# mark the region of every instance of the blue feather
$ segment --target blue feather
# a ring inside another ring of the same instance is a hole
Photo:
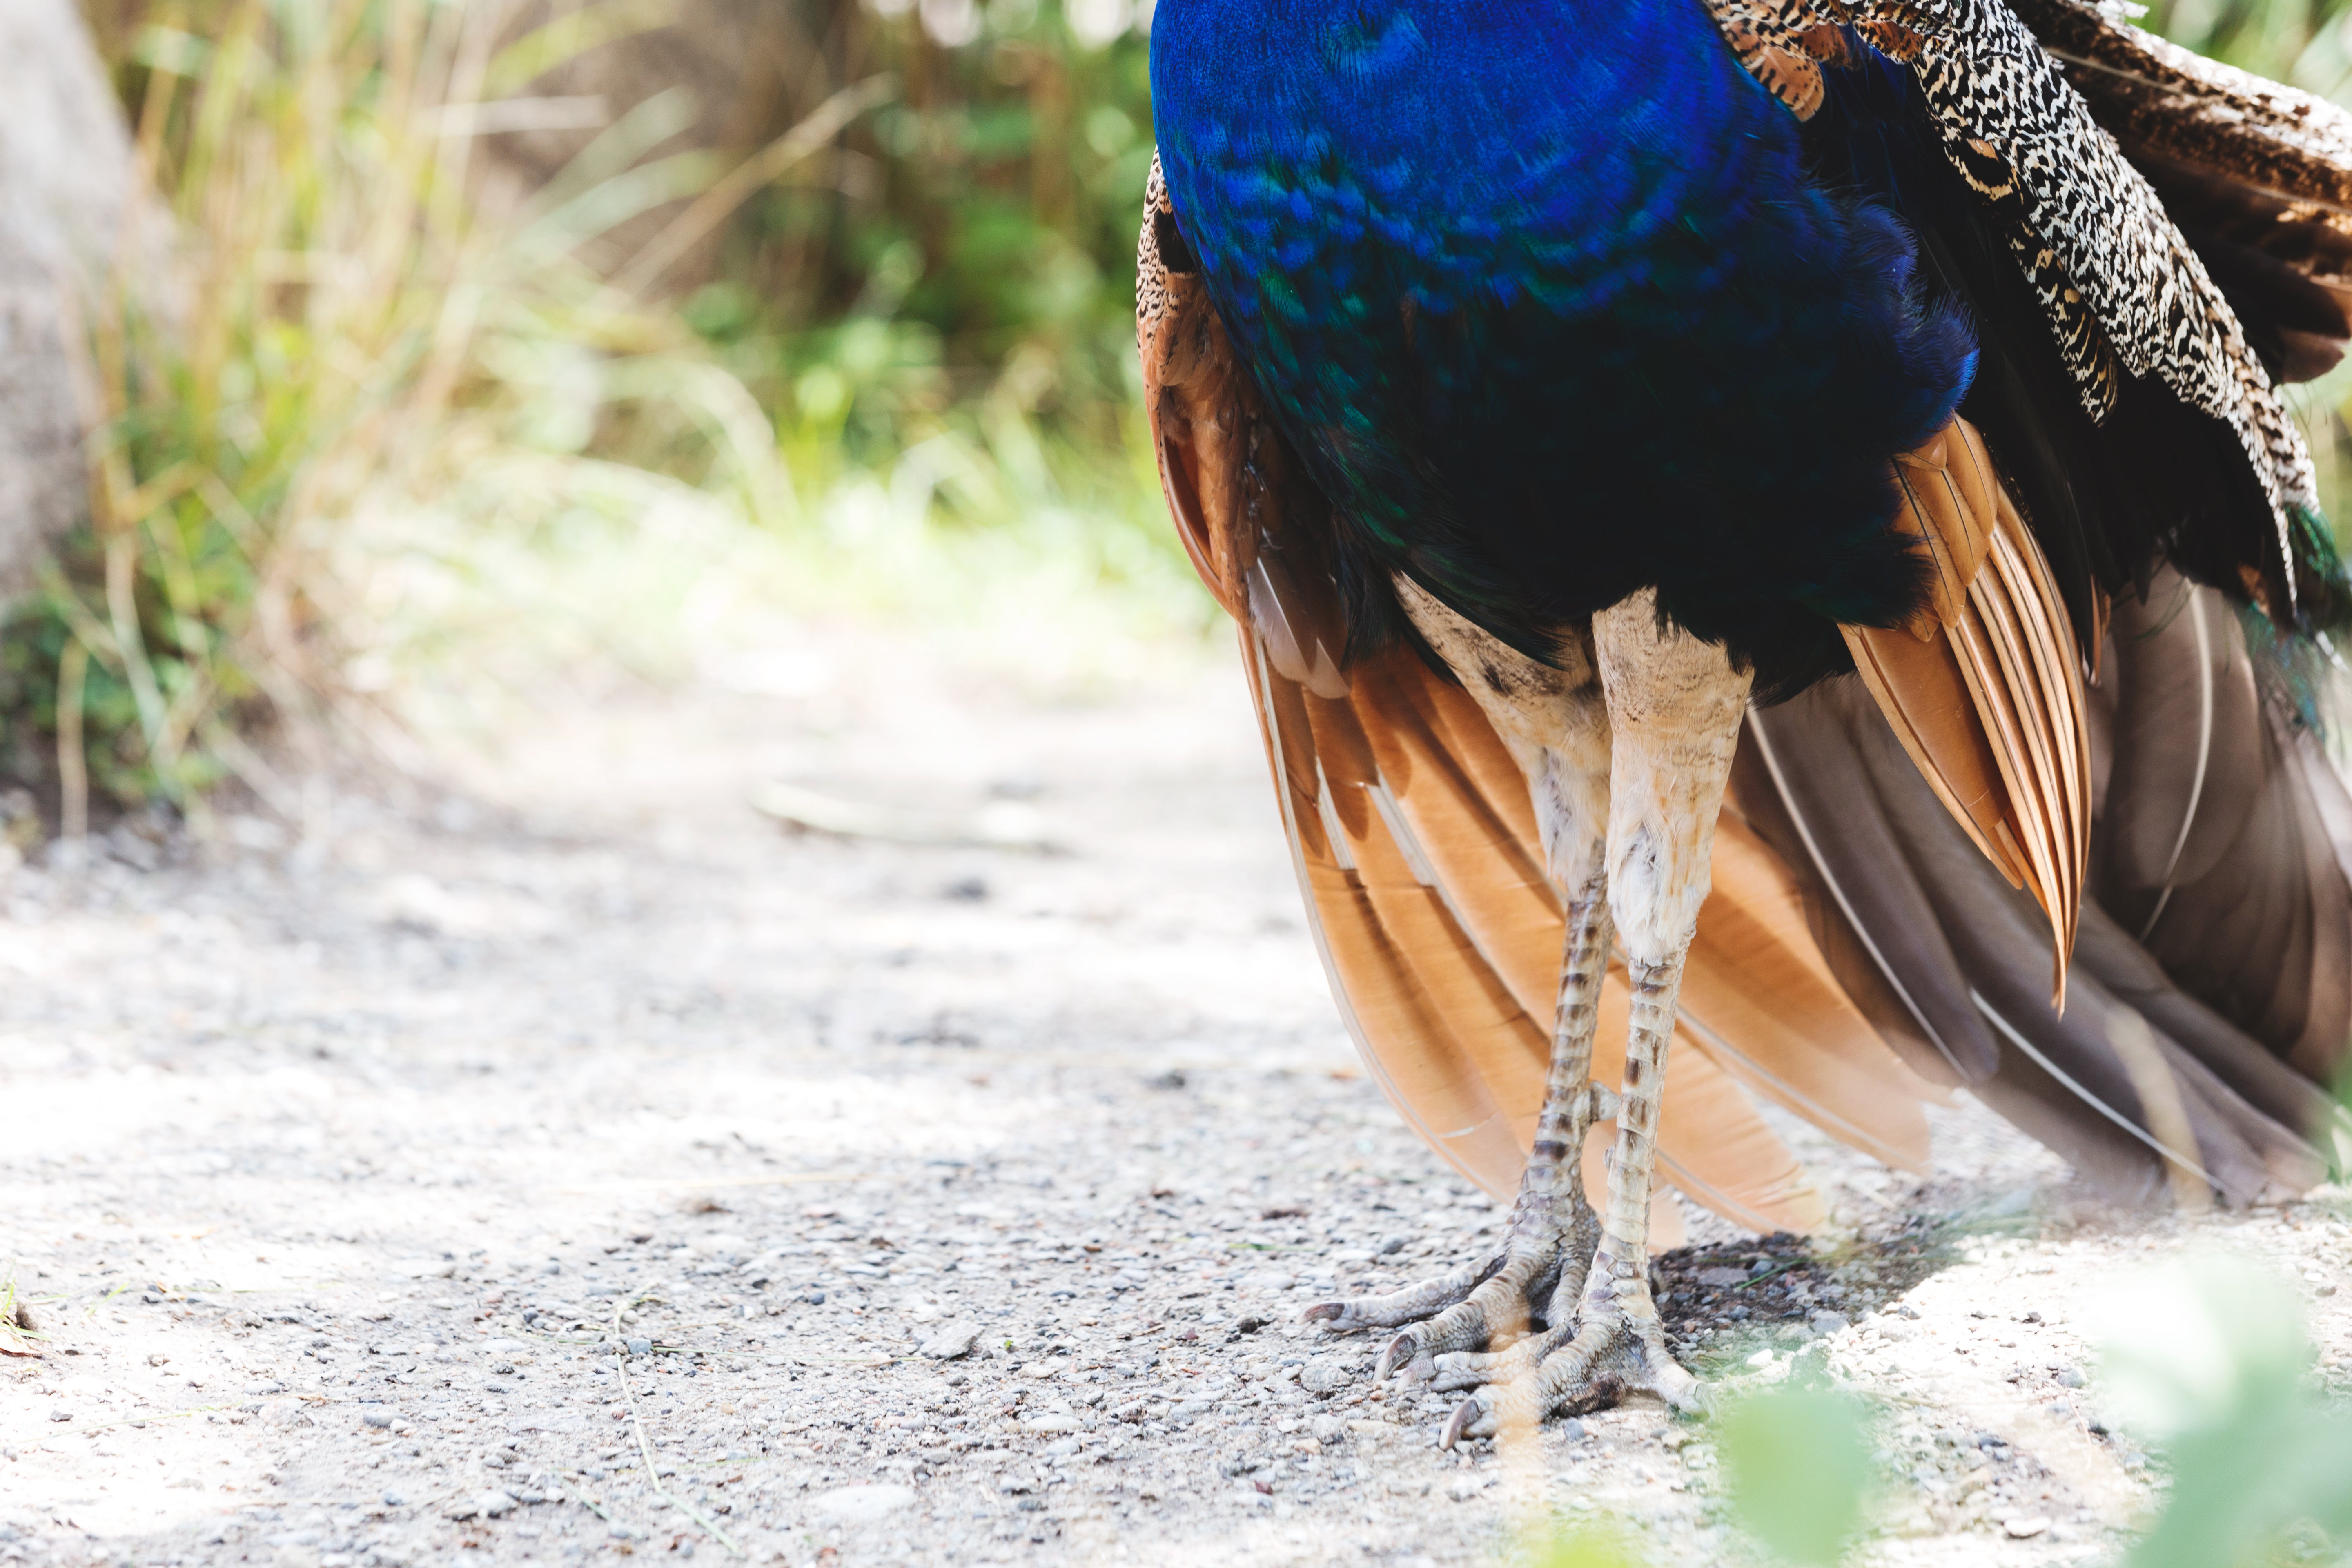
[[[1552,626],[1654,584],[1668,614],[1757,664],[1764,689],[1801,684],[1836,658],[1835,620],[1894,625],[1918,601],[1919,568],[1885,532],[1895,504],[1886,460],[1939,428],[1967,389],[1976,358],[1971,334],[1951,309],[1922,300],[1913,238],[1887,208],[1810,177],[1797,122],[1738,65],[1697,0],[1164,0],[1155,17],[1151,61],[1158,136],[1173,204],[1223,316],[1288,434],[1340,513],[1343,569],[1368,583],[1402,568],[1496,634],[1540,657]]]

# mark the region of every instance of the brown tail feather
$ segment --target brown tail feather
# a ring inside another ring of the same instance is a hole
[[[2326,1081],[2342,1059],[2352,1008],[2352,894],[2338,842],[2352,814],[2343,784],[2312,736],[2288,724],[2262,689],[2234,613],[2215,591],[2192,587],[2168,571],[2156,580],[2146,601],[2119,604],[2115,627],[2117,674],[2112,766],[2105,807],[2097,895],[2179,986],[2312,1079]]]
[[[1972,1085],[1978,1094],[2119,1196],[2151,1196],[2168,1188],[2168,1165],[2186,1169],[2238,1202],[2305,1188],[2323,1173],[2310,1137],[2327,1105],[2314,1085],[2168,979],[2164,969],[2099,910],[2086,910],[2071,1007],[2063,1018],[2047,1006],[2036,978],[2049,942],[2045,917],[2001,879],[1953,822],[1861,692],[1830,685],[1752,720],[1799,805],[1833,799],[1843,833],[1822,836],[1832,873],[1852,887],[1897,882],[1921,893],[1901,914],[1929,922],[1927,931],[1876,926],[1877,951],[1896,955],[1895,975],[1911,994],[1966,994],[1996,1052]],[[2151,1044],[2161,1075],[2152,1085],[2130,1052],[2136,1038]],[[2163,1132],[2167,1104],[2147,1104],[2145,1089],[2177,1106],[2185,1138]],[[1786,835],[1785,826],[1761,815],[1769,836]],[[1832,944],[1832,963],[1853,964]],[[1817,880],[1808,894],[1829,903]],[[1869,906],[1883,921],[1889,904]]]
[[[1924,1173],[1928,1158],[1927,1129],[1917,1101],[1937,1093],[1888,1050],[1853,1004],[1811,939],[1801,889],[1781,858],[1742,820],[1728,811],[1717,826],[1712,864],[1713,893],[1702,910],[1679,1002],[1685,1030],[1719,1066],[1743,1083],[1841,1140],[1893,1165]]]
[[[1313,698],[1255,646],[1253,665],[1271,748],[1285,757],[1290,828],[1322,950],[1368,1059],[1409,1121],[1465,1173],[1497,1194],[1515,1187],[1540,1102],[1562,931],[1557,899],[1535,869],[1535,829],[1523,783],[1476,706],[1402,649],[1367,660],[1350,673],[1345,698]],[[1670,1058],[1660,1149],[1671,1182],[1699,1202],[1757,1228],[1809,1228],[1822,1217],[1819,1202],[1796,1161],[1710,1056],[1688,1037]],[[1604,986],[1595,1074],[1609,1082],[1620,1073],[1628,997],[1620,977]],[[1872,1135],[1888,1150],[1905,1149],[1906,1130]],[[1601,1142],[1587,1148],[1599,1192]],[[1302,726],[1314,765],[1298,757]]]
[[[1751,716],[1731,777],[1731,802],[1799,877],[1817,945],[1847,994],[1917,1074],[1950,1088],[1979,1081],[1992,1071],[2000,1052],[1973,1005],[1945,935],[1865,779],[1855,768],[1815,765],[1819,758],[1843,756],[1853,744],[1846,727],[1851,718],[1877,719],[1874,710],[1801,700]]]

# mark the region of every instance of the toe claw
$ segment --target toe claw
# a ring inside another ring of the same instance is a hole
[[[1453,1412],[1440,1438],[1441,1449],[1451,1450],[1461,1439],[1489,1435],[1494,1429],[1492,1415],[1483,1393],[1465,1399]]]
[[[1312,1322],[1342,1319],[1346,1313],[1346,1304],[1342,1302],[1328,1301],[1308,1306],[1301,1315],[1301,1322]]]
[[[1677,1365],[1675,1370],[1684,1372],[1681,1378],[1663,1380],[1660,1394],[1678,1416],[1696,1420],[1710,1419],[1717,1413],[1713,1393],[1706,1383],[1694,1377]]]
[[[1402,1378],[1427,1378],[1433,1373],[1433,1364],[1418,1334],[1410,1330],[1397,1335],[1384,1349],[1375,1366],[1372,1381],[1376,1383],[1386,1381],[1392,1375]]]

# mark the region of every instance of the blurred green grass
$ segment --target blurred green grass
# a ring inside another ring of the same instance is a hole
[[[206,789],[233,774],[270,803],[291,797],[269,758],[368,739],[396,758],[417,726],[486,731],[563,684],[671,679],[730,639],[832,616],[892,616],[992,647],[1039,681],[1077,683],[1150,662],[1139,648],[1200,639],[1213,615],[1161,520],[1132,361],[1132,226],[1149,153],[1142,40],[1091,0],[1092,33],[1034,4],[962,7],[971,42],[942,45],[904,5],[893,14],[808,0],[824,47],[807,116],[764,149],[677,149],[697,110],[682,89],[658,92],[613,122],[520,207],[488,203],[473,112],[628,22],[622,0],[599,0],[518,37],[499,33],[500,8],[398,0],[155,0],[97,18],[161,210],[88,310],[103,424],[94,446],[91,520],[0,628],[5,772],[46,795],[68,834],[104,806],[162,802],[201,814]],[[712,224],[726,225],[715,278],[677,299],[652,288]]]

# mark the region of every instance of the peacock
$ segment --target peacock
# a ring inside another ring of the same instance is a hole
[[[2179,49],[2084,0],[1160,0],[1150,42],[1157,142],[1139,240],[1139,347],[1166,501],[1194,568],[1235,621],[1298,879],[1338,1003],[1378,1084],[1431,1147],[1510,1206],[1500,1246],[1418,1285],[1309,1308],[1327,1331],[1393,1331],[1376,1370],[1465,1391],[1444,1441],[1644,1394],[1694,1411],[1707,1394],[1668,1344],[1647,1267],[1680,1226],[1668,1188],[1754,1231],[1813,1227],[1823,1202],[1757,1097],[1897,1167],[1925,1167],[1927,1103],[1965,1089],[2123,1198],[2249,1204],[2308,1190],[2352,1151],[2330,1093],[2352,1036],[2352,804],[2326,740],[2352,595],[2283,385],[2324,373],[2352,339],[2352,114]]]

